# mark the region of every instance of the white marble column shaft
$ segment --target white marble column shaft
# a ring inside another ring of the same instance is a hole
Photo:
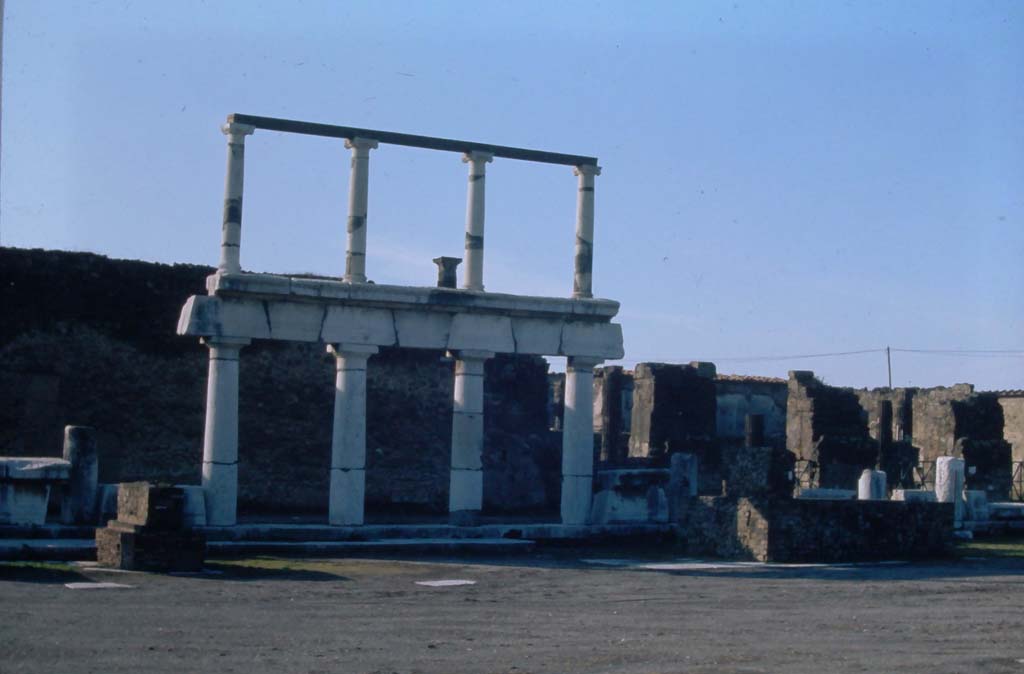
[[[334,525],[360,525],[364,523],[366,441],[366,371],[368,358],[379,350],[375,346],[340,344],[328,346],[328,351],[335,355],[336,374],[329,499],[329,524]]]
[[[227,161],[223,215],[221,251],[218,271],[236,273],[241,271],[240,260],[240,245],[244,173],[244,147],[245,136],[252,134],[255,130],[253,126],[233,123],[227,123],[221,126],[221,131],[228,137]]]
[[[935,485],[936,501],[954,504],[954,526],[960,528],[963,519],[965,507],[964,499],[965,471],[965,461],[961,458],[944,456],[936,458],[935,469]]]
[[[494,356],[492,352],[473,351],[461,351],[456,354],[453,402],[449,512],[453,522],[469,522],[482,510],[483,492],[482,456],[484,443],[483,410],[484,365],[486,360]]]
[[[600,167],[593,165],[582,165],[574,168],[574,173],[578,178],[578,191],[576,221],[576,238],[575,245],[573,298],[589,298],[593,296],[592,286],[594,224],[594,178],[601,173]]]
[[[593,388],[593,370],[602,360],[592,358],[570,357],[567,364],[564,397],[562,460],[561,518],[562,524],[586,524],[589,518],[593,485],[594,439]]]
[[[379,146],[377,141],[363,138],[345,139],[345,146],[352,150],[348,207],[346,268],[344,280],[351,283],[363,283],[367,282],[366,265],[368,194],[369,151]]]
[[[209,350],[209,364],[203,453],[202,482],[205,498],[207,523],[216,526],[230,526],[236,523],[237,500],[239,356],[241,348],[249,343],[249,339],[229,339],[203,339]]]
[[[483,276],[486,165],[493,160],[493,153],[474,151],[464,154],[463,161],[469,164],[466,221],[464,281],[463,286],[467,290],[484,291]]]

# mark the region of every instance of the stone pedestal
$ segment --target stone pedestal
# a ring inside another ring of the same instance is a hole
[[[67,523],[95,524],[97,519],[98,477],[98,456],[95,432],[91,427],[69,425],[65,427],[63,454],[64,460],[70,462],[70,475],[62,507],[62,520]]]
[[[945,456],[947,457],[937,457],[936,464],[935,490],[937,502],[954,503],[954,526],[959,527],[963,520],[965,507],[963,494],[965,478],[965,463],[963,459]]]
[[[71,467],[70,462],[54,458],[0,457],[0,524],[27,525],[41,525],[45,524],[51,485],[58,482],[67,482]]]
[[[886,473],[882,471],[866,469],[862,473],[858,483],[858,500],[887,500],[887,494]]]
[[[368,358],[378,351],[377,347],[363,345],[339,344],[327,348],[336,357],[336,382],[330,480],[329,523],[333,525],[361,525],[364,521],[365,487],[366,403],[366,371]]]

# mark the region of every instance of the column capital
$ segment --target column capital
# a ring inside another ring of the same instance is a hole
[[[211,348],[241,348],[251,344],[251,339],[239,337],[224,337],[219,336],[215,337],[201,337],[199,342]]]
[[[598,365],[604,362],[605,358],[599,358],[591,356],[569,356],[567,360],[567,372],[572,371],[592,371]]]
[[[490,152],[474,150],[463,154],[462,159],[463,164],[471,162],[476,163],[488,163],[492,162],[494,154]]]
[[[492,358],[495,356],[495,352],[479,350],[459,350],[457,351],[448,351],[448,356],[457,360],[467,361],[474,360],[484,361]]]
[[[335,344],[328,344],[326,348],[327,352],[339,357],[360,356],[366,356],[367,358],[379,352],[379,347],[372,345],[344,343],[339,343]]]
[[[370,139],[368,138],[357,137],[353,138],[346,138],[344,142],[347,149],[365,150],[376,149],[379,144],[377,140]]]
[[[229,136],[229,142],[235,142],[244,143],[244,136],[253,134],[255,130],[255,126],[230,122],[222,124],[220,128],[222,133]]]
[[[580,165],[574,167],[573,171],[574,175],[578,176],[582,175],[587,176],[596,176],[601,174],[601,167],[596,165]]]

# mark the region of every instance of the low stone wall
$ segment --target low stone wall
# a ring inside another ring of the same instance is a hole
[[[692,501],[682,521],[689,553],[714,555],[727,558],[777,562],[845,562],[936,557],[948,552],[953,528],[953,505],[941,503],[843,500],[762,499],[719,497],[701,497]]]

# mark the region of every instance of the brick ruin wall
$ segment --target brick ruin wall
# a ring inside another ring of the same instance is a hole
[[[1024,462],[1024,394],[1011,396],[998,396],[998,402],[1003,411],[1004,421],[1004,439],[1011,444],[1012,458],[1014,462]]]
[[[206,389],[207,350],[194,339],[174,335],[179,311],[187,296],[201,291],[212,268],[190,265],[166,265],[110,259],[92,254],[0,248],[0,306],[6,308],[0,330],[0,454],[60,456],[64,424],[93,425],[98,431],[102,482],[160,480],[193,485],[199,482]],[[240,363],[239,488],[242,511],[326,512],[334,389],[334,362],[321,345],[263,342],[244,348]],[[453,376],[453,364],[439,352],[390,349],[371,358],[368,370],[367,435],[367,510],[447,513]],[[485,508],[528,512],[557,510],[561,438],[548,430],[547,363],[539,358],[498,356],[487,363],[485,386]]]
[[[790,375],[787,429],[787,446],[802,460],[818,463],[818,486],[852,489],[862,469],[878,466],[887,472],[889,487],[912,487],[924,477],[925,483],[935,478],[929,468],[939,456],[957,456],[965,459],[968,468],[967,488],[987,491],[992,500],[1005,500],[1010,492],[1011,452],[1008,440],[1019,426],[1012,416],[1010,424],[1004,424],[1003,408],[995,394],[976,393],[970,384],[924,389],[852,389],[827,386],[808,372],[795,372]],[[883,446],[880,412],[883,402],[891,405],[891,423]]]

